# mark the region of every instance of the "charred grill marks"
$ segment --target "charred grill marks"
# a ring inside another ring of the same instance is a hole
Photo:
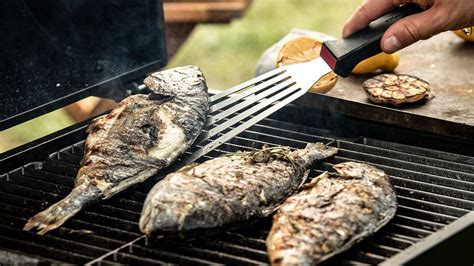
[[[271,149],[266,147],[261,151],[251,153],[247,152],[238,153],[213,159],[198,165],[184,168],[177,172],[169,174],[165,179],[155,185],[148,195],[144,205],[140,222],[140,230],[146,234],[181,235],[193,235],[207,231],[211,232],[255,218],[266,216],[273,212],[286,197],[297,190],[306,178],[305,170],[314,162],[334,155],[337,149],[320,144],[310,144],[303,150],[290,151],[289,149],[279,149],[278,154],[273,149],[273,154],[269,153]]]
[[[87,131],[88,135],[85,146],[85,152],[76,180],[75,187],[67,197],[30,219],[24,228],[25,230],[38,229],[40,235],[58,227],[86,206],[107,198],[135,184],[143,181],[174,162],[193,142],[204,125],[208,108],[208,100],[207,87],[201,71],[197,67],[189,66],[154,73],[145,79],[145,83],[152,91],[152,95],[132,95],[125,99],[107,115],[98,118],[93,121]]]
[[[273,225],[267,240],[267,248],[271,263],[275,265],[311,265],[319,263],[347,249],[367,236],[372,234],[389,221],[395,214],[397,202],[395,193],[387,175],[382,171],[372,166],[365,164],[348,162],[333,166],[338,175],[331,175],[326,172],[305,185],[303,191],[290,197],[286,200],[273,218]]]

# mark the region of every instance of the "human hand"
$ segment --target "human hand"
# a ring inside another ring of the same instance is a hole
[[[417,4],[424,9],[424,11],[401,19],[392,25],[384,34],[381,40],[381,47],[384,52],[389,53],[395,52],[422,39],[427,39],[441,32],[469,27],[474,25],[474,0],[365,0],[348,20],[344,26],[342,36],[344,38],[365,27],[374,20],[387,13],[397,6],[407,3],[413,3]]]

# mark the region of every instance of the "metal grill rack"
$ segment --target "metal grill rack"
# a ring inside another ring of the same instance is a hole
[[[65,196],[71,190],[83,152],[83,141],[51,154],[43,161],[26,165],[0,177],[0,208],[4,211],[0,218],[0,249],[27,256],[33,261],[44,262],[90,263],[104,265],[117,263],[130,264],[149,264],[172,263],[199,265],[213,263],[237,264],[241,265],[268,263],[265,245],[265,239],[271,225],[270,219],[263,219],[234,231],[227,231],[189,241],[148,239],[139,232],[137,224],[146,193],[156,180],[151,180],[100,204],[86,209],[57,230],[43,236],[20,230],[29,217]],[[399,206],[395,218],[373,236],[356,245],[348,251],[329,262],[352,264],[359,263],[374,264],[383,262],[463,216],[474,209],[474,157],[459,154],[467,151],[457,153],[437,150],[436,142],[446,139],[429,138],[410,132],[410,141],[415,143],[422,142],[424,147],[355,135],[341,135],[339,130],[327,128],[327,120],[318,124],[309,122],[294,116],[299,107],[287,106],[269,118],[263,120],[223,144],[198,160],[209,159],[230,151],[243,150],[264,145],[285,145],[295,148],[302,148],[308,142],[323,142],[340,148],[337,156],[318,165],[311,172],[311,177],[331,168],[333,164],[345,161],[356,161],[367,162],[381,168],[391,176],[397,192]],[[334,123],[341,127],[356,122],[337,118]],[[439,147],[453,147],[457,149],[463,145],[452,140],[450,145],[445,143]],[[381,136],[387,128],[376,124],[380,132],[373,135]],[[314,112],[314,117],[318,117],[316,110],[302,109],[307,112]],[[355,129],[342,131],[353,133]]]

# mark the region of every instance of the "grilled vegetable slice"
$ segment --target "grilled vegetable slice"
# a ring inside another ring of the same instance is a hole
[[[405,103],[411,103],[419,101],[428,97],[431,89],[429,83],[416,77],[408,75],[392,74],[382,74],[369,79],[363,83],[363,87],[369,98],[373,103],[399,105]]]

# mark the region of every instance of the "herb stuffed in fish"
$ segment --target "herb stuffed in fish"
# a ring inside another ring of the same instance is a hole
[[[212,232],[221,227],[235,227],[240,223],[248,220],[267,216],[274,212],[287,197],[298,190],[307,177],[307,170],[315,162],[334,155],[338,150],[333,147],[328,147],[321,143],[309,143],[306,148],[292,151],[288,148],[276,147],[265,147],[261,150],[250,152],[240,152],[216,158],[197,165],[190,165],[170,174],[154,186],[147,196],[139,223],[141,231],[148,235],[186,236]]]
[[[200,132],[205,122],[208,108],[208,94],[204,76],[198,67],[190,66],[176,68],[153,73],[143,81],[152,92],[147,95],[143,94],[133,95],[126,98],[107,115],[94,120],[87,130],[88,137],[85,143],[85,153],[81,163],[81,167],[76,177],[74,189],[65,198],[29,219],[24,228],[26,230],[37,229],[39,234],[43,234],[60,226],[68,219],[73,216],[86,206],[108,198],[128,188],[133,185],[143,181],[174,162],[178,157],[188,149]]]
[[[372,166],[360,163],[348,162],[332,166],[338,174],[333,176],[326,172],[315,178],[309,183],[304,185],[304,190],[288,198],[282,205],[273,218],[273,224],[267,240],[267,249],[272,265],[312,265],[317,264],[349,248],[367,236],[371,235],[387,223],[395,214],[397,206],[396,195],[388,176],[382,171]]]

